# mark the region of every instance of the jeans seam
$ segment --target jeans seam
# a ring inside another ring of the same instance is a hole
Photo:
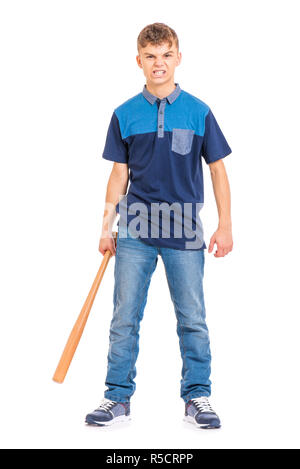
[[[174,306],[175,313],[180,329],[180,339],[182,344],[183,350],[183,357],[182,357],[184,372],[183,374],[185,375],[187,369],[186,364],[186,350],[183,339],[183,328],[181,323],[179,319],[179,315],[177,315],[177,313],[176,302],[172,293],[171,294],[172,289],[170,288],[170,284],[167,273],[167,272],[165,267],[167,281],[169,286],[169,289]]]
[[[145,281],[143,289],[143,293],[141,301],[138,307],[138,312],[136,316],[136,322],[134,330],[134,340],[133,345],[131,351],[131,356],[130,367],[129,372],[127,378],[127,384],[129,381],[129,377],[132,370],[133,357],[134,353],[134,349],[137,341],[136,340],[136,332],[138,327],[140,310],[142,304],[144,299],[144,293],[149,279],[151,275],[152,270],[152,266],[155,265],[156,259],[154,259],[154,261],[150,268]]]
[[[186,364],[186,350],[183,339],[183,328],[181,323],[179,319],[179,314],[177,317],[177,312],[176,314],[177,318],[180,328],[181,333],[180,336],[181,341],[183,348],[183,358],[184,372],[184,376],[185,374],[187,369]],[[176,308],[175,307],[175,311],[176,313]]]

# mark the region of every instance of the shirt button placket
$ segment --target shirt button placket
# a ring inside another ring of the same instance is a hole
[[[164,136],[164,118],[166,102],[166,100],[165,98],[160,101],[160,103],[158,113],[158,138],[163,138]]]

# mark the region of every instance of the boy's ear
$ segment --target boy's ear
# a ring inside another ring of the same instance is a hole
[[[177,64],[178,66],[181,62],[182,58],[182,53],[180,52],[178,52],[177,60]]]
[[[138,55],[137,54],[136,59],[137,63],[140,68],[142,68],[141,59],[140,61],[140,56]]]

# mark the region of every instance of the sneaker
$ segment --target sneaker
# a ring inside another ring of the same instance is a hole
[[[198,398],[194,398],[188,401],[185,405],[185,413],[184,420],[191,423],[195,424],[197,427],[206,429],[219,428],[221,427],[221,423],[219,418],[212,408],[207,397],[203,396]]]
[[[91,413],[87,414],[85,422],[90,425],[107,426],[114,424],[112,423],[122,422],[130,420],[130,402],[118,402],[103,398],[101,402],[99,407]]]

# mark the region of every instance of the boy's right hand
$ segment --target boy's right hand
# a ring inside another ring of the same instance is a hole
[[[106,234],[105,236],[102,235],[100,239],[99,246],[99,250],[102,255],[104,255],[107,250],[111,250],[110,251],[113,257],[114,256],[116,252],[116,247],[115,242],[112,236],[112,234],[109,238]]]

